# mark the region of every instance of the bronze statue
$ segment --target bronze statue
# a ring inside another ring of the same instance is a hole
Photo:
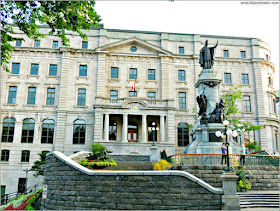
[[[197,102],[199,106],[199,111],[198,115],[200,116],[204,113],[206,112],[207,106],[207,99],[204,93],[203,93],[199,96],[197,96]]]
[[[218,44],[218,40],[215,46],[213,47],[208,47],[208,40],[205,41],[205,45],[200,51],[200,55],[199,62],[202,68],[203,66],[203,69],[211,69],[213,67],[214,61],[214,52],[215,54],[214,50],[217,46]]]

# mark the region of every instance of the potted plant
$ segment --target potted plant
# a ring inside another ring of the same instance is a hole
[[[80,161],[80,164],[88,168],[93,169],[101,169],[112,166],[112,167],[116,167],[117,165],[115,161],[110,157],[109,153],[112,153],[112,151],[110,151],[103,145],[99,143],[95,143],[97,144],[92,144],[90,148],[91,149],[91,153],[84,159]]]

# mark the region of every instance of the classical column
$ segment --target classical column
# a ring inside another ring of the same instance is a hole
[[[160,115],[160,142],[164,142],[165,140],[165,131],[164,120],[164,116],[162,115]]]
[[[109,139],[109,114],[105,114],[104,130],[104,141],[108,141]]]
[[[142,115],[142,143],[143,143],[147,142],[146,133],[147,129],[147,125],[146,121],[147,115]]]
[[[127,133],[128,119],[128,114],[123,114],[123,121],[122,136],[122,142],[127,142]]]

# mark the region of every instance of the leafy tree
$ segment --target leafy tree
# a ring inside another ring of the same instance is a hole
[[[252,142],[254,143],[250,143],[245,146],[248,148],[249,152],[251,152],[255,151],[255,152],[263,150],[262,149],[260,145],[259,147],[256,141]]]
[[[240,89],[241,87],[241,85],[237,85],[236,87],[232,88],[229,89],[230,92],[226,94],[222,95],[222,97],[225,107],[224,109],[225,113],[225,118],[229,117],[230,115],[235,114],[239,112],[237,104],[237,102],[241,100],[242,98],[242,94]]]
[[[12,24],[18,26],[20,30],[26,34],[29,38],[33,39],[44,38],[46,35],[39,32],[39,23],[47,24],[51,28],[50,35],[54,35],[60,37],[64,45],[68,47],[69,40],[66,36],[66,30],[76,32],[85,40],[87,40],[87,35],[81,29],[90,30],[91,26],[99,27],[100,17],[94,10],[95,1],[1,1],[1,63],[4,69],[9,72],[7,65],[11,57],[10,53],[13,49],[9,42],[16,40],[16,38],[12,36],[13,32]]]
[[[35,161],[33,165],[30,170],[35,172],[34,175],[36,177],[40,175],[42,175],[43,176],[45,171],[46,157],[46,156],[48,152],[45,152],[37,154],[40,156],[40,160]]]
[[[261,125],[257,126],[252,124],[254,123],[250,122],[244,122],[242,121],[238,118],[229,118],[231,114],[232,115],[238,113],[239,113],[237,102],[239,102],[242,98],[242,94],[240,88],[241,90],[241,85],[237,85],[236,87],[228,89],[231,91],[229,93],[222,95],[222,98],[224,102],[225,108],[224,107],[225,113],[225,118],[230,122],[233,127],[237,129],[238,128],[241,130],[243,130],[249,134],[250,131],[262,129],[264,125]]]

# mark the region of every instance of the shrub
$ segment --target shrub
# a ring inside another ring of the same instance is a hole
[[[160,162],[155,163],[151,164],[153,165],[153,170],[160,170],[158,171],[162,170],[166,170],[168,167],[169,169],[172,168],[172,164],[168,162],[165,160],[161,159]]]
[[[87,158],[90,160],[106,160],[110,159],[109,153],[112,153],[112,151],[107,150],[107,148],[103,145],[99,143],[95,143],[97,144],[92,144],[90,148],[92,152],[91,151],[91,155],[90,153]]]
[[[248,173],[251,175],[249,176],[253,176],[253,174],[248,170],[246,170],[244,166],[237,166],[235,169],[236,175],[239,177],[237,181],[237,191],[240,192],[243,190],[247,191],[251,189],[251,183],[249,181],[249,177]]]
[[[105,167],[117,167],[117,166],[116,162],[113,159],[109,160],[97,161],[85,159],[83,160],[82,161],[81,159],[80,164],[88,168],[94,168],[95,166],[102,167],[102,166]]]

